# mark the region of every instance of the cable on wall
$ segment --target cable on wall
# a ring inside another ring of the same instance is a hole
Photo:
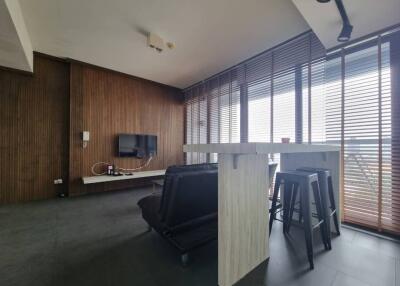
[[[150,163],[153,158],[154,157],[149,157],[146,162],[142,165],[136,168],[128,169],[130,168],[120,168],[116,167],[116,169],[117,171],[128,172],[136,171],[149,166]],[[112,163],[108,162],[95,162],[91,167],[91,173],[96,176],[106,175],[107,173],[106,171],[99,173],[95,170],[97,166],[104,165],[112,165]]]

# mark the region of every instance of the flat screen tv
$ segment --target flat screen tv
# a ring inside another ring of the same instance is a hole
[[[157,154],[157,136],[152,135],[130,134],[120,134],[118,137],[118,157],[134,157],[139,158],[152,157]]]

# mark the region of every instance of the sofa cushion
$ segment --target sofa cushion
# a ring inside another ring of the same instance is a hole
[[[173,179],[175,175],[180,173],[197,171],[206,170],[216,170],[218,166],[217,164],[204,163],[204,164],[183,165],[177,166],[171,166],[167,168],[164,180],[162,196],[159,208],[159,213],[161,221],[165,221],[166,211],[167,211],[169,198],[171,191]]]
[[[165,225],[172,228],[183,223],[203,217],[217,212],[218,202],[218,172],[215,168],[214,170],[204,170],[192,172],[179,173],[174,177],[170,191],[170,197],[168,201],[168,207],[165,214]]]

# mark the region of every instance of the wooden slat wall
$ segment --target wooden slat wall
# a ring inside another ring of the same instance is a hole
[[[0,70],[0,203],[10,203],[56,197],[57,191],[67,186],[55,186],[52,181],[57,178],[63,178],[66,182],[68,178],[68,152],[69,86],[69,64],[64,62],[50,59],[45,57],[35,56],[34,69],[34,75],[27,75],[11,71]]]
[[[34,59],[34,74],[30,75],[10,70],[0,69],[0,204],[51,198],[56,197],[57,192],[68,191],[72,195],[124,188],[148,183],[148,180],[136,180],[129,182],[115,182],[87,187],[82,184],[81,177],[90,175],[90,168],[93,163],[100,161],[111,161],[122,167],[131,168],[138,166],[140,161],[133,158],[119,158],[115,157],[116,137],[117,133],[131,133],[154,134],[158,136],[158,154],[146,170],[163,169],[170,165],[183,163],[183,98],[180,90],[153,82],[77,62],[69,62],[36,53]],[[90,131],[90,141],[87,148],[83,150],[80,134],[84,129]],[[58,178],[62,178],[66,184],[55,186],[52,182]]]
[[[81,184],[81,177],[91,175],[90,170],[93,164],[100,161],[109,162],[114,162],[117,166],[127,168],[135,168],[141,164],[140,160],[133,158],[116,158],[116,138],[118,133],[154,134],[158,136],[158,153],[146,170],[164,169],[170,165],[183,163],[183,154],[182,149],[184,132],[183,127],[183,100],[180,90],[163,85],[78,63],[71,63],[71,79],[70,86],[71,90],[70,131],[70,196],[90,192],[95,192],[127,187],[141,182],[136,181],[100,184],[85,186]],[[90,131],[90,140],[87,148],[83,149],[80,133],[85,130]]]

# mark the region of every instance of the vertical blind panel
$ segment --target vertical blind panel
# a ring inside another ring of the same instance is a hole
[[[238,74],[237,70],[233,70],[232,69],[230,79],[231,77],[231,98],[230,103],[231,113],[230,111],[231,116],[230,119],[231,125],[230,142],[233,143],[240,143],[241,134],[240,133],[240,128],[241,128],[240,124],[241,120],[240,115],[241,117],[240,110],[241,112],[240,99],[240,86],[238,80]]]
[[[186,123],[186,144],[192,144],[221,143],[236,143],[240,142],[240,87],[237,80],[238,74],[237,70],[232,70],[217,77],[195,86],[190,89],[185,91]],[[186,153],[187,164],[203,163],[207,161],[207,155],[202,153],[193,153]],[[210,154],[210,162],[216,162],[217,158],[216,154]]]
[[[207,96],[206,87],[204,86],[202,87],[201,88],[201,93],[198,98],[199,98],[198,109],[199,107],[198,128],[199,135],[198,142],[200,144],[206,144],[207,142],[207,132],[208,128],[207,123]],[[206,162],[206,154],[204,153],[199,153],[198,156],[198,163],[202,163]]]
[[[344,175],[345,188],[344,191],[344,220],[361,222],[366,225],[375,226],[379,224],[379,206],[378,202],[379,190],[378,186],[379,180],[379,97],[378,46],[376,46],[346,55],[345,60],[345,81],[344,124]]]
[[[270,78],[270,77],[272,73],[272,52],[268,52],[268,53],[263,54],[251,60],[247,63],[245,65],[245,77],[241,76],[242,80],[241,79],[240,83],[246,82],[249,83],[257,81],[260,79]]]
[[[209,110],[209,131],[210,143],[219,143],[219,133],[220,127],[219,129],[220,123],[219,116],[220,112],[219,83],[219,79],[215,78],[208,82],[209,88],[208,96]],[[210,154],[210,161],[213,163],[217,162],[217,158],[216,154]]]
[[[386,224],[390,225],[390,229],[400,234],[400,111],[399,113],[400,107],[400,30],[392,38],[390,44],[390,55],[391,63],[390,61],[392,103],[392,136],[391,140],[392,154],[391,162],[392,166],[392,200],[390,210],[391,208],[391,220]]]
[[[247,88],[248,100],[248,142],[271,142],[270,136],[271,134],[271,78],[267,78],[249,83]]]
[[[185,117],[186,123],[186,136],[185,140],[186,144],[192,144],[192,114],[191,99],[188,99],[188,97],[185,101],[185,107],[186,113]],[[186,158],[186,162],[187,164],[191,164],[192,158],[192,153],[187,153],[185,154]]]
[[[322,143],[326,142],[326,101],[325,78],[325,60],[319,60],[307,65],[302,66],[302,126],[302,133],[303,143]],[[311,93],[309,93],[309,73],[311,74]],[[309,130],[311,130],[311,142],[309,142]],[[309,122],[309,115],[311,115],[311,126]],[[308,71],[311,67],[311,72]]]
[[[309,91],[309,65],[306,65],[302,67],[302,142],[305,143],[310,143],[309,140],[309,115],[310,107],[309,100],[310,96]]]
[[[240,143],[240,87],[237,82],[237,74],[235,70],[232,70],[220,76],[220,89],[219,93],[220,101],[219,111],[220,115],[219,124],[219,143]]]
[[[322,143],[326,141],[326,127],[325,123],[326,113],[326,95],[324,82],[325,66],[325,61],[319,61],[311,64],[311,105],[310,109],[311,115],[311,142],[316,143]]]
[[[381,82],[382,86],[381,91],[381,109],[382,115],[381,119],[382,127],[382,215],[381,220],[382,228],[394,231],[400,231],[400,202],[398,202],[399,205],[395,206],[396,197],[395,196],[392,189],[392,98],[390,62],[390,42],[382,43],[381,52],[382,69],[381,74]]]
[[[219,87],[218,83],[219,81],[218,79],[214,79],[209,82],[210,89],[208,94],[209,106],[210,130],[209,128],[210,136],[210,143],[220,143],[219,140],[219,130],[220,130],[219,126],[220,126],[219,120],[220,108]]]
[[[220,116],[219,121],[219,128],[220,132],[219,137],[219,143],[230,143],[230,135],[231,129],[230,114],[231,110],[230,105],[230,90],[231,92],[230,73],[220,76],[220,89],[219,93],[220,103],[220,108],[219,112]]]
[[[342,86],[341,73],[341,58],[336,58],[326,62],[325,79],[325,92],[326,104],[325,108],[326,112],[325,119],[325,128],[326,132],[325,136],[327,144],[336,145],[341,145],[341,124],[342,108],[341,97],[342,93],[341,90]]]
[[[273,101],[273,142],[281,142],[281,138],[290,138],[290,142],[295,142],[295,71],[296,70],[292,69],[285,73],[278,75],[274,76],[273,83],[274,88]]]
[[[314,33],[309,33],[278,47],[279,48],[275,49],[273,54],[274,60],[273,72],[278,73],[295,67],[296,66],[300,66],[313,60],[321,58],[325,56],[325,49],[324,47]]]

